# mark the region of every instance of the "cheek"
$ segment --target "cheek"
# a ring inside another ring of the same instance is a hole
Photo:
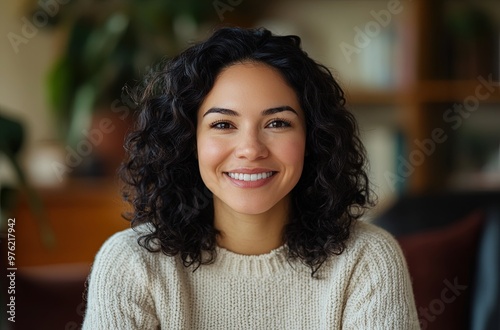
[[[197,146],[198,162],[199,160],[200,172],[207,168],[213,168],[218,166],[222,161],[225,157],[227,146],[228,145],[214,139],[203,138],[198,140]]]
[[[302,167],[304,161],[305,149],[305,143],[304,138],[298,137],[299,138],[284,141],[278,145],[275,149],[276,154],[280,156],[281,162],[289,166],[298,166]]]

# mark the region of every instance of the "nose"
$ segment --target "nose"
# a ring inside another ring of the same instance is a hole
[[[250,132],[246,132],[241,134],[238,138],[237,144],[235,150],[235,156],[238,158],[246,159],[251,161],[259,159],[262,159],[267,157],[269,153],[267,146],[263,138],[259,132]]]

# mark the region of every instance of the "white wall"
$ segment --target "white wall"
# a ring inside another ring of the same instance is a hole
[[[21,155],[25,168],[33,167],[33,153],[48,142],[57,138],[58,133],[55,129],[54,121],[45,96],[45,81],[48,70],[55,56],[57,46],[55,34],[51,28],[42,25],[43,21],[39,21],[40,28],[35,25],[36,30],[25,30],[23,36],[23,18],[33,23],[33,13],[29,10],[27,5],[29,1],[9,1],[0,1],[0,107],[2,114],[9,116],[21,121],[24,125],[26,134],[25,144]],[[0,159],[0,180],[5,183],[14,181],[14,175],[6,162]],[[11,39],[22,38],[23,42],[13,46]],[[43,13],[38,17],[43,18]]]

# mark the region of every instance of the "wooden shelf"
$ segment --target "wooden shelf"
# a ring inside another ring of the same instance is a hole
[[[385,105],[392,105],[400,103],[406,96],[406,94],[401,92],[388,90],[366,89],[354,89],[349,91],[348,89],[346,92],[347,105],[362,106]]]
[[[500,103],[500,89],[497,84],[492,91],[483,86],[479,80],[469,81],[441,81],[437,80],[435,81],[422,81],[416,89],[416,94],[415,98],[421,102],[462,102],[470,96],[481,96],[480,103]]]
[[[16,241],[16,266],[21,267],[76,263],[90,264],[101,246],[107,238],[116,232],[129,227],[130,223],[121,217],[122,212],[126,210],[126,205],[121,200],[117,184],[109,181],[81,180],[83,181],[71,181],[61,187],[37,189],[43,200],[43,205],[47,212],[50,226],[55,235],[55,247],[47,247],[42,242],[37,222],[28,206],[26,198],[22,196],[13,215],[16,219],[15,227]],[[2,244],[0,250],[5,250],[6,246]]]
[[[500,188],[500,171],[498,172],[475,172],[455,173],[451,175],[450,179],[451,187],[457,190],[467,190],[474,189],[482,191],[498,191]]]
[[[347,103],[350,105],[361,106],[386,105],[390,105],[410,103],[441,103],[462,102],[469,96],[477,96],[478,88],[481,97],[480,102],[489,104],[494,103],[500,103],[500,85],[493,86],[493,91],[482,86],[479,80],[469,81],[436,80],[434,81],[423,81],[414,86],[404,90],[399,90],[395,88],[391,90],[363,89],[354,89],[346,92]]]

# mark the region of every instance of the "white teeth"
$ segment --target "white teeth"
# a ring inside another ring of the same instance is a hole
[[[252,174],[236,173],[228,172],[227,175],[234,179],[244,181],[255,181],[268,178],[268,177],[272,176],[273,172],[266,172],[254,174]]]

